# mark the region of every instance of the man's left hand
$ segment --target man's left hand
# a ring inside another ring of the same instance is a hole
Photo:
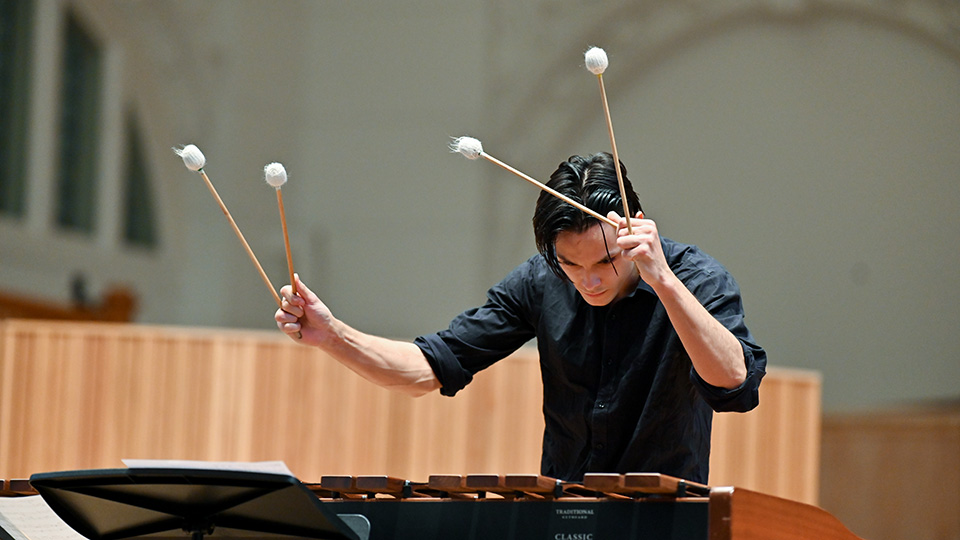
[[[672,271],[666,261],[662,248],[656,223],[652,220],[644,218],[642,212],[638,212],[636,217],[630,220],[630,225],[632,232],[627,228],[627,220],[619,216],[614,212],[610,212],[607,217],[619,222],[617,245],[622,251],[624,257],[634,262],[643,280],[652,286],[673,275]]]

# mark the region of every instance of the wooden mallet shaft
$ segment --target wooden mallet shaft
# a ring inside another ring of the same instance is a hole
[[[291,286],[294,294],[298,293],[292,256],[290,244],[283,200],[281,189],[277,188],[276,192],[284,240],[287,263],[288,267]]]
[[[562,194],[503,162],[486,153],[481,151],[479,155],[489,161],[514,174],[554,196],[603,222],[607,223],[618,229],[618,223],[606,217],[578,202]]]
[[[597,74],[605,117],[612,148],[612,154],[621,197],[623,206],[624,216],[630,216],[629,208],[617,148],[613,127],[604,85],[602,74]],[[628,234],[632,234],[632,227],[629,219],[627,219],[627,228]]]
[[[209,190],[216,200],[223,214],[224,214],[233,230],[245,249],[250,259],[255,265],[260,276],[263,281],[268,287],[272,296],[279,307],[282,301],[277,291],[267,276],[257,258],[247,242],[232,216],[220,197],[204,170],[200,168],[199,172]]]

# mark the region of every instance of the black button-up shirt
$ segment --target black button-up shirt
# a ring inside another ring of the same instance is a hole
[[[657,472],[707,484],[712,411],[749,411],[757,405],[759,384],[765,372],[766,355],[746,329],[738,285],[725,268],[698,248],[661,238],[667,262],[677,276],[715,318],[735,335],[743,347],[748,379],[741,387],[731,390],[710,386],[698,376],[655,292],[641,279],[633,292],[608,306],[596,307],[587,304],[569,281],[552,273],[540,255],[530,258],[488,291],[486,304],[455,317],[448,329],[415,339],[442,384],[441,394],[452,396],[471,381],[474,374],[503,358],[533,338],[537,340],[544,390],[543,410],[545,421],[541,474],[561,479],[579,481],[586,472]]]

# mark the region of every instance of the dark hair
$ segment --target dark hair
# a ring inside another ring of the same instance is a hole
[[[623,214],[623,206],[613,158],[610,153],[602,152],[587,157],[572,156],[560,164],[547,182],[547,186],[605,216],[610,210]],[[553,272],[559,276],[565,278],[556,256],[555,241],[559,233],[567,231],[578,233],[583,232],[600,222],[596,218],[545,191],[541,191],[533,218],[533,224],[537,248]],[[628,178],[625,166],[620,164],[630,214],[634,215],[641,210],[640,202]]]

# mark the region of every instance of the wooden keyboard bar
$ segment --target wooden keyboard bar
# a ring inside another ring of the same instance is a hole
[[[330,475],[321,476],[319,487],[324,490],[340,493],[357,493],[361,492],[357,488],[354,476]]]
[[[412,482],[394,477],[382,475],[363,475],[357,476],[327,475],[321,477],[320,483],[307,485],[312,491],[329,493],[332,497],[355,495],[371,496],[386,495],[398,498],[406,498],[428,496],[432,495],[427,493],[420,493],[416,490],[427,488],[426,484]]]
[[[506,499],[513,499],[523,495],[515,489],[506,486],[505,478],[503,475],[485,474],[471,474],[464,477],[464,487],[467,492],[488,493],[494,493]]]
[[[709,487],[704,485],[656,473],[629,473],[625,474],[587,473],[584,478],[583,486],[588,489],[600,492],[624,495],[667,495],[684,496],[689,492],[703,495],[709,492]]]
[[[36,495],[37,491],[32,487],[27,479],[18,479],[4,480],[0,479],[0,496],[11,496],[32,495]]]
[[[580,484],[564,482],[548,476],[529,474],[509,474],[505,475],[485,474],[472,474],[467,476],[453,475],[432,475],[427,485],[431,489],[448,493],[469,493],[476,494],[482,497],[489,492],[508,498],[526,497],[549,498],[594,496]]]
[[[486,490],[468,487],[466,483],[466,478],[462,475],[430,475],[427,484],[427,488],[449,493],[475,493]]]
[[[474,490],[480,490],[494,492],[512,492],[512,490],[508,490],[504,484],[502,475],[482,474],[471,474],[466,476],[464,483],[465,487]]]
[[[546,476],[527,474],[511,474],[504,476],[504,483],[507,487],[519,490],[531,492],[549,493],[553,491],[559,482],[558,480]]]
[[[509,488],[527,493],[535,493],[543,495],[561,496],[562,492],[562,482],[556,479],[540,475],[514,474],[509,474],[504,476],[504,485]]]
[[[465,476],[459,489],[462,492],[486,492],[495,493],[507,498],[512,498],[517,496],[530,495],[548,498],[559,497],[563,495],[563,483],[556,479],[540,475],[510,474],[506,475],[474,474]]]
[[[374,495],[378,494],[387,495],[397,498],[406,498],[431,496],[434,494],[428,493],[422,493],[417,490],[426,488],[426,484],[413,482],[406,480],[394,477],[379,475],[365,475],[356,477],[356,484],[357,488]]]
[[[461,475],[430,475],[427,483],[430,488],[441,489],[453,491],[457,491],[465,489],[465,478]]]
[[[623,475],[615,473],[587,473],[584,477],[583,484],[586,488],[605,493],[609,493],[628,494],[633,492],[626,489],[623,482]]]
[[[431,492],[440,497],[448,497],[452,499],[481,499],[486,497],[486,490],[467,487],[466,482],[466,478],[462,475],[430,475],[426,487]]]
[[[361,490],[373,493],[394,494],[402,493],[408,482],[402,479],[393,477],[377,475],[365,475],[356,477],[356,487]]]

